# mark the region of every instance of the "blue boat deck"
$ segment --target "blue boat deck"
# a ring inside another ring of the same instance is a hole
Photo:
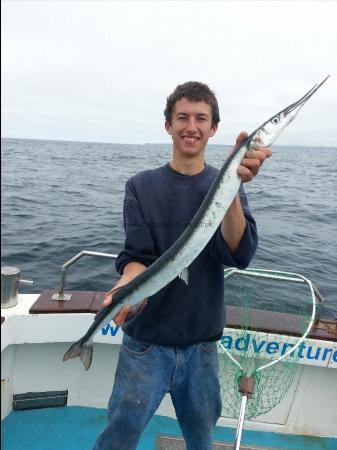
[[[91,450],[98,434],[106,424],[106,410],[102,409],[82,407],[60,407],[20,411],[12,411],[2,423],[2,450]],[[243,432],[242,445],[258,446],[281,450],[337,450],[337,439],[287,435],[265,432],[260,432],[247,430]],[[155,416],[148,424],[137,447],[137,450],[155,450],[157,433],[169,436],[182,436],[176,420],[161,416]],[[235,429],[217,427],[214,436],[216,442],[234,443]]]

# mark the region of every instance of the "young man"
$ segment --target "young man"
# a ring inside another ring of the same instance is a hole
[[[225,265],[243,268],[249,264],[257,245],[257,234],[255,222],[250,212],[242,186],[218,229],[205,248],[188,268],[189,276],[188,285],[178,277],[138,308],[125,306],[115,317],[116,324],[123,326],[124,333],[113,390],[109,403],[109,416],[108,425],[99,436],[94,450],[134,450],[144,428],[159,406],[165,394],[170,393],[188,450],[211,450],[213,430],[221,412],[221,405],[216,342],[221,336],[225,321],[223,269]],[[198,82],[188,82],[177,87],[167,100],[165,112],[165,127],[173,142],[172,161],[163,167],[139,173],[127,181],[124,204],[125,245],[116,262],[116,268],[122,275],[113,289],[106,294],[104,307],[113,302],[113,290],[127,283],[144,270],[171,246],[182,233],[200,206],[218,171],[205,163],[205,149],[208,141],[216,132],[220,121],[217,100],[208,86]],[[261,148],[249,153],[238,169],[243,181],[249,181],[256,176],[263,161],[271,155],[271,150]],[[237,145],[248,135],[242,131],[237,139]]]

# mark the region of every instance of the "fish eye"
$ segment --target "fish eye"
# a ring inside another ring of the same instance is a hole
[[[277,115],[276,117],[275,117],[270,121],[275,125],[277,125],[279,123],[280,119]]]

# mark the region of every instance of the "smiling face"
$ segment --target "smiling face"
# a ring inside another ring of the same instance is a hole
[[[192,101],[182,98],[175,103],[172,112],[172,119],[170,124],[167,120],[165,126],[168,133],[172,136],[174,153],[184,157],[195,157],[203,154],[205,148],[210,137],[214,136],[217,129],[217,125],[212,124],[212,111],[210,105],[202,101],[198,102]]]

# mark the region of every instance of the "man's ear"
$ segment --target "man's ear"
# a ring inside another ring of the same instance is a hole
[[[172,134],[171,127],[171,123],[170,125],[168,121],[165,121],[165,128],[167,132],[167,133],[171,135]]]
[[[215,124],[213,125],[212,126],[210,132],[210,137],[213,137],[215,134],[218,128],[218,126],[219,125]]]

